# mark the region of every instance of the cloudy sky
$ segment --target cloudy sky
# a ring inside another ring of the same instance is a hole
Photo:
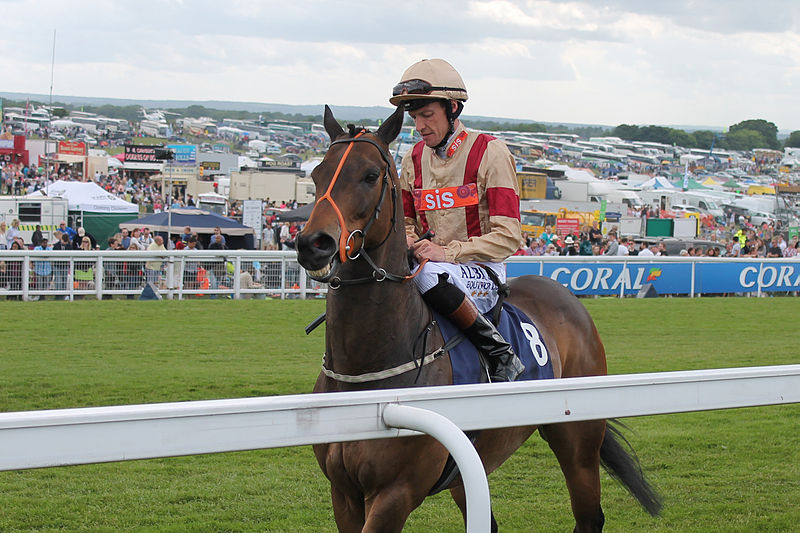
[[[395,0],[352,1],[348,0],[247,1],[169,0],[156,1],[0,0],[0,91],[49,94],[54,30],[56,30],[54,94],[123,98],[244,101],[291,104],[388,105],[389,92],[407,66],[424,57],[445,57],[461,72],[470,94],[466,114],[573,123],[699,125],[724,127],[749,118],[764,118],[786,131],[800,130],[800,0],[608,1],[469,0],[449,1]]]

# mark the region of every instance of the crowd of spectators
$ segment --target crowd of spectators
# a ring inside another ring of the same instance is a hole
[[[635,256],[666,256],[670,255],[665,242],[653,239],[620,236],[614,226],[604,235],[596,222],[590,227],[585,225],[581,232],[559,235],[548,225],[537,239],[527,233],[523,233],[523,241],[515,255],[526,256]],[[786,237],[772,225],[765,223],[760,226],[736,226],[732,232],[721,226],[706,233],[707,238],[706,243],[694,245],[688,240],[684,247],[675,254],[683,256],[777,258],[789,258],[796,257],[800,248],[800,238],[794,236],[787,241]]]

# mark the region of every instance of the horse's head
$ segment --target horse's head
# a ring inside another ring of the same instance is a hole
[[[386,240],[396,221],[403,228],[401,208],[398,221],[397,208],[400,201],[397,191],[397,175],[394,163],[387,148],[398,134],[403,124],[403,110],[400,106],[374,133],[364,130],[358,131],[351,127],[350,132],[345,132],[335,119],[330,109],[325,106],[324,124],[332,143],[322,162],[313,170],[312,177],[316,187],[316,204],[304,228],[297,236],[296,245],[299,262],[314,279],[325,282],[329,281],[340,264],[357,257],[362,250],[377,247]]]

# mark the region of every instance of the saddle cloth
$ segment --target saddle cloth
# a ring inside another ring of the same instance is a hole
[[[517,380],[554,379],[550,355],[537,328],[523,312],[511,304],[504,301],[497,328],[506,340],[510,342],[525,366],[525,371]],[[486,371],[482,367],[478,350],[466,339],[449,351],[453,372],[453,384],[465,384],[488,382]],[[460,333],[460,330],[442,315],[434,313],[445,341]],[[491,319],[491,313],[487,313],[487,318]]]

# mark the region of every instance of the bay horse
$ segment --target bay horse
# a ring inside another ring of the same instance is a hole
[[[444,344],[431,312],[411,281],[401,197],[395,164],[387,149],[402,128],[404,113],[401,107],[373,133],[350,126],[349,133],[344,131],[326,105],[323,123],[332,142],[322,162],[311,172],[316,188],[316,203],[308,221],[296,240],[298,260],[313,279],[330,284],[326,305],[325,359],[313,392],[328,392],[443,385],[453,383],[449,356],[433,357],[429,355]],[[439,478],[449,455],[446,449],[430,436],[320,444],[313,447],[318,463],[329,481],[336,524],[340,532],[400,532],[411,512],[421,504]],[[558,459],[569,493],[577,532],[602,530],[604,517],[601,506],[600,463],[623,484],[652,515],[659,513],[659,497],[643,476],[638,460],[629,454],[603,420],[545,425],[537,428]],[[551,355],[555,377],[606,375],[605,350],[593,321],[579,300],[561,285],[545,277],[525,276],[512,280],[509,301],[523,311],[538,328]],[[537,430],[536,426],[483,430],[474,442],[487,474],[495,470]],[[466,522],[466,496],[460,476],[447,485]],[[492,531],[498,528],[492,515]]]

